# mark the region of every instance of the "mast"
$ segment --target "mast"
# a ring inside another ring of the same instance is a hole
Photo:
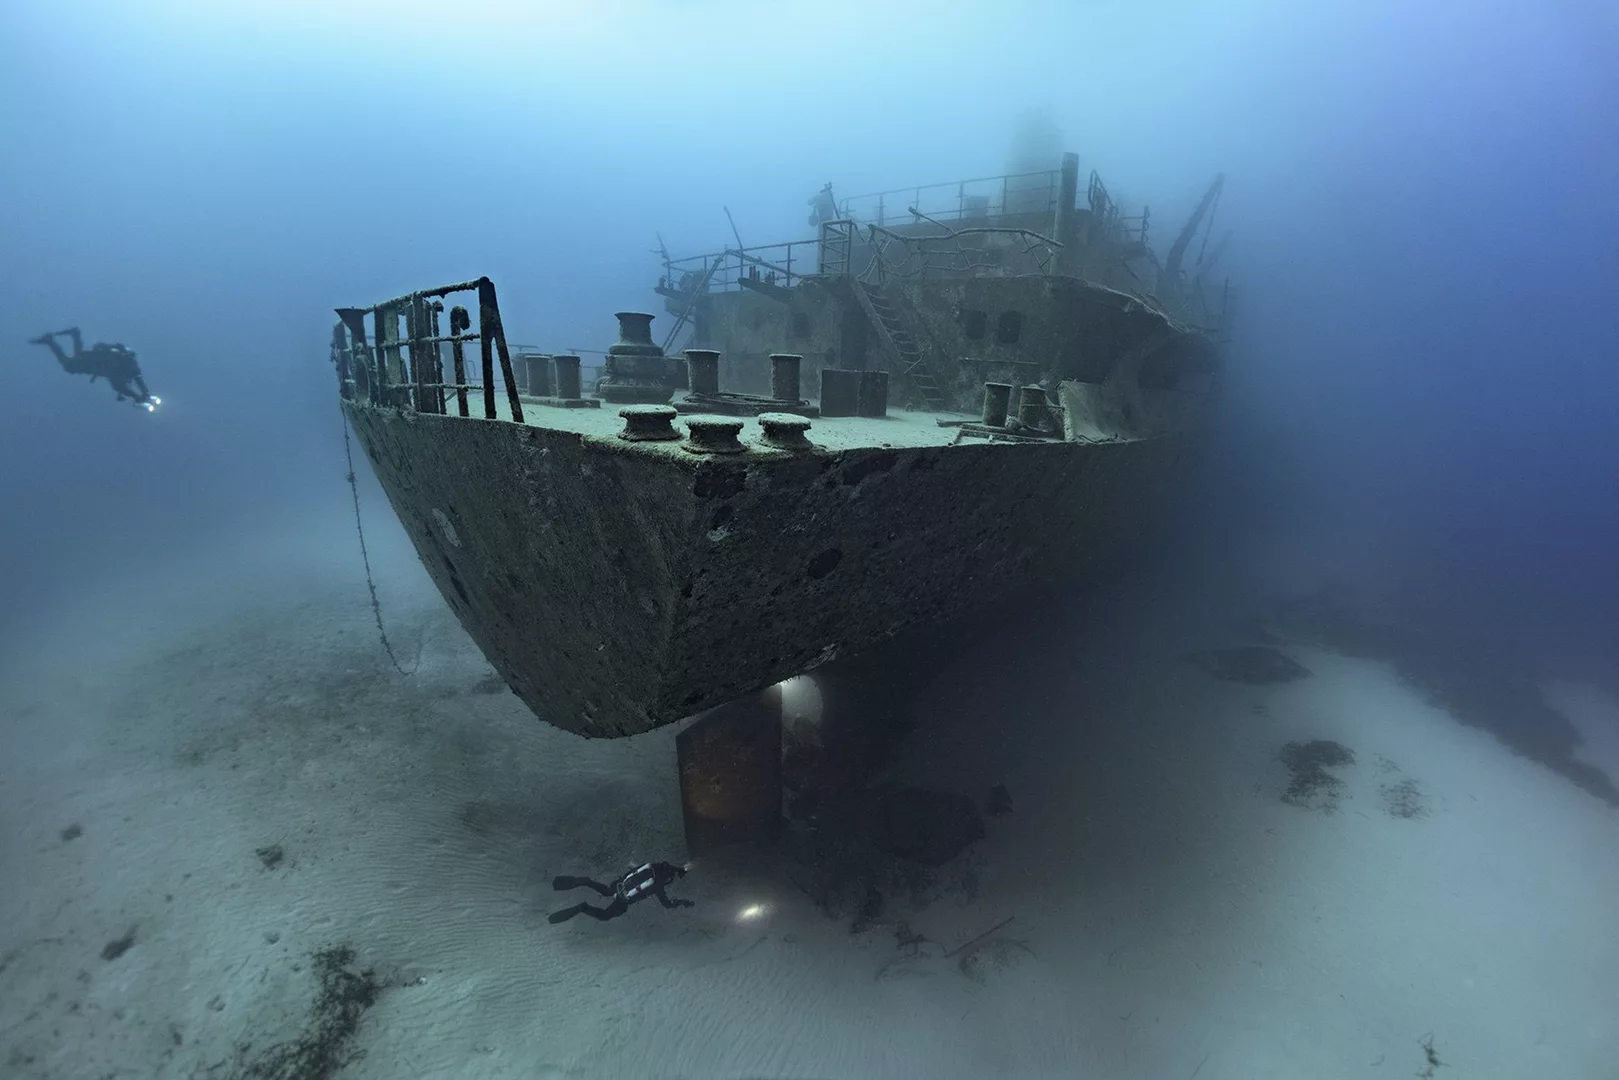
[[[1222,190],[1225,178],[1223,174],[1217,174],[1169,251],[1164,267],[1165,277],[1170,281],[1178,283],[1181,279],[1181,267],[1186,251],[1202,222]]]

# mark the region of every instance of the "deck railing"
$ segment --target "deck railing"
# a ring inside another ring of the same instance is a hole
[[[1140,215],[1123,215],[1119,206],[1114,201],[1098,173],[1092,169],[1087,190],[1087,202],[1093,217],[1099,224],[1104,234],[1116,242],[1141,244],[1144,248],[1148,239],[1150,220],[1150,208],[1143,206]]]
[[[907,235],[883,226],[844,219],[822,222],[819,238],[746,248],[732,248],[716,253],[667,260],[657,291],[690,307],[700,295],[749,290],[766,292],[793,287],[809,275],[853,276],[873,282],[889,278],[971,274],[1000,267],[1006,251],[1029,258],[1038,273],[1050,274],[1060,241],[1028,229],[971,226],[954,228],[908,207],[913,223],[933,226],[934,232]],[[1003,237],[1007,243],[975,246],[975,238]]]
[[[930,235],[903,234],[877,225],[866,225],[866,246],[871,256],[858,270],[852,264],[848,272],[862,280],[879,284],[897,278],[925,278],[942,276],[969,276],[1007,268],[1006,255],[1024,258],[1037,274],[1051,275],[1057,251],[1064,246],[1056,239],[1027,229],[989,227],[953,229],[935,221],[940,231]],[[982,246],[976,242],[979,237],[986,241]],[[991,243],[996,238],[1005,243]],[[857,254],[851,262],[859,262]]]
[[[658,293],[670,299],[679,318],[664,345],[667,350],[705,295],[751,289],[769,294],[797,285],[807,276],[847,276],[874,283],[897,278],[968,276],[1001,272],[1052,274],[1056,270],[1063,239],[1028,228],[1010,228],[1021,214],[1037,215],[1061,229],[1057,206],[1061,193],[1062,171],[1052,170],[899,189],[836,199],[828,188],[816,201],[820,218],[817,238],[755,247],[738,247],[677,260],[666,256]],[[1141,280],[1129,261],[1143,257],[1156,268],[1157,261],[1148,245],[1152,213],[1144,205],[1139,214],[1125,215],[1094,169],[1083,196],[1093,220],[1087,243],[1111,249],[1105,271],[1090,270],[1099,282],[1139,294],[1148,304],[1180,303],[1177,297],[1157,298],[1160,283]],[[1225,311],[1211,299],[1196,312],[1182,312],[1207,332],[1224,336]],[[1136,288],[1118,284],[1121,274],[1136,282]]]
[[[684,295],[692,293],[733,292],[752,287],[776,285],[786,288],[798,284],[803,277],[819,273],[819,241],[812,239],[741,248],[728,248],[716,253],[665,260],[665,271],[658,290],[665,295]]]
[[[675,259],[666,256],[657,291],[689,313],[703,295],[753,289],[769,292],[772,286],[791,288],[808,275],[869,275],[880,262],[882,272],[908,276],[930,273],[972,273],[995,269],[995,260],[1013,250],[1008,244],[981,246],[961,238],[989,233],[1019,234],[1015,256],[1030,256],[1041,273],[1050,273],[1060,240],[1029,229],[976,227],[974,221],[1027,214],[1055,221],[1063,174],[1058,169],[898,189],[835,199],[826,191],[827,213],[835,206],[839,216],[821,220],[816,239],[727,249],[718,252]],[[1091,171],[1086,201],[1104,236],[1113,243],[1147,246],[1151,211],[1144,207],[1139,215],[1123,215],[1097,172]],[[685,323],[680,319],[670,338]],[[934,229],[918,234],[918,227]]]
[[[1050,170],[936,184],[851,196],[836,200],[839,217],[880,226],[910,221],[912,209],[932,219],[955,220],[1016,214],[1051,215],[1055,210],[1061,186],[1061,170]]]
[[[411,293],[370,307],[337,309],[339,320],[333,330],[332,357],[337,367],[341,396],[348,399],[436,414],[447,414],[447,392],[453,393],[460,417],[469,416],[468,391],[482,390],[484,419],[496,419],[496,366],[506,390],[511,419],[521,423],[523,414],[493,283],[484,278]],[[466,306],[451,307],[447,335],[441,325],[445,297],[464,292],[476,292],[477,324]],[[480,362],[476,381],[467,372],[465,345],[477,342]],[[453,380],[444,379],[444,345],[450,346]]]

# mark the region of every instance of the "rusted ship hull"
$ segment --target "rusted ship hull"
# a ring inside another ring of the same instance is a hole
[[[1110,441],[994,442],[782,452],[752,447],[741,455],[703,455],[529,424],[410,411],[349,399],[343,405],[385,491],[436,584],[466,629],[516,694],[544,721],[587,737],[624,737],[671,723],[897,634],[984,607],[1041,582],[1079,576],[1135,541],[1161,516],[1189,433]]]

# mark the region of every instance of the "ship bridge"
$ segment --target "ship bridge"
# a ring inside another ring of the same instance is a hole
[[[1224,242],[1209,255],[1207,242],[1223,181],[1218,177],[1161,260],[1152,247],[1150,208],[1128,214],[1094,169],[1082,185],[1079,157],[1071,152],[1052,170],[971,179],[842,197],[828,185],[810,200],[813,236],[764,246],[737,246],[677,259],[666,253],[656,289],[672,319],[661,339],[666,353],[684,344],[723,353],[725,382],[744,392],[762,392],[769,379],[769,355],[783,347],[802,354],[811,368],[882,369],[892,376],[900,405],[940,413],[976,410],[984,382],[1103,381],[1119,361],[1146,350],[1171,383],[1182,373],[1210,370],[1230,331],[1230,289],[1212,276]],[[1190,242],[1204,233],[1192,273],[1183,270]]]

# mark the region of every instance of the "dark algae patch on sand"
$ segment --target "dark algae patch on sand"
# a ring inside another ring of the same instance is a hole
[[[135,928],[131,928],[126,934],[107,943],[101,953],[101,959],[110,962],[120,957],[135,944],[136,936]]]
[[[1345,787],[1344,781],[1328,770],[1354,764],[1354,752],[1341,744],[1328,740],[1312,740],[1307,742],[1287,742],[1278,755],[1290,771],[1290,781],[1281,796],[1282,801],[1313,810],[1329,813],[1335,810]]]
[[[350,1045],[365,1013],[380,997],[381,984],[372,970],[354,971],[355,953],[350,947],[333,947],[314,953],[311,968],[319,983],[318,993],[300,1037],[271,1045],[255,1053],[250,1043],[238,1046],[236,1059],[226,1076],[231,1080],[328,1080],[361,1054]]]
[[[1291,601],[1277,610],[1270,622],[1296,639],[1313,642],[1348,656],[1390,662],[1400,678],[1432,704],[1466,725],[1488,731],[1511,750],[1550,769],[1611,806],[1619,807],[1619,787],[1601,770],[1577,758],[1582,736],[1569,720],[1546,703],[1537,674],[1528,662],[1495,644],[1469,636],[1464,629],[1429,630],[1414,619],[1368,614],[1342,590],[1326,589]]]
[[[1418,1042],[1423,1052],[1424,1060],[1423,1068],[1415,1074],[1421,1080],[1434,1080],[1437,1074],[1437,1070],[1447,1065],[1441,1060],[1435,1048],[1433,1034],[1427,1034]]]
[[[1384,810],[1388,815],[1396,818],[1410,820],[1427,817],[1429,813],[1427,802],[1417,781],[1411,778],[1405,778],[1381,786],[1379,790]]]

